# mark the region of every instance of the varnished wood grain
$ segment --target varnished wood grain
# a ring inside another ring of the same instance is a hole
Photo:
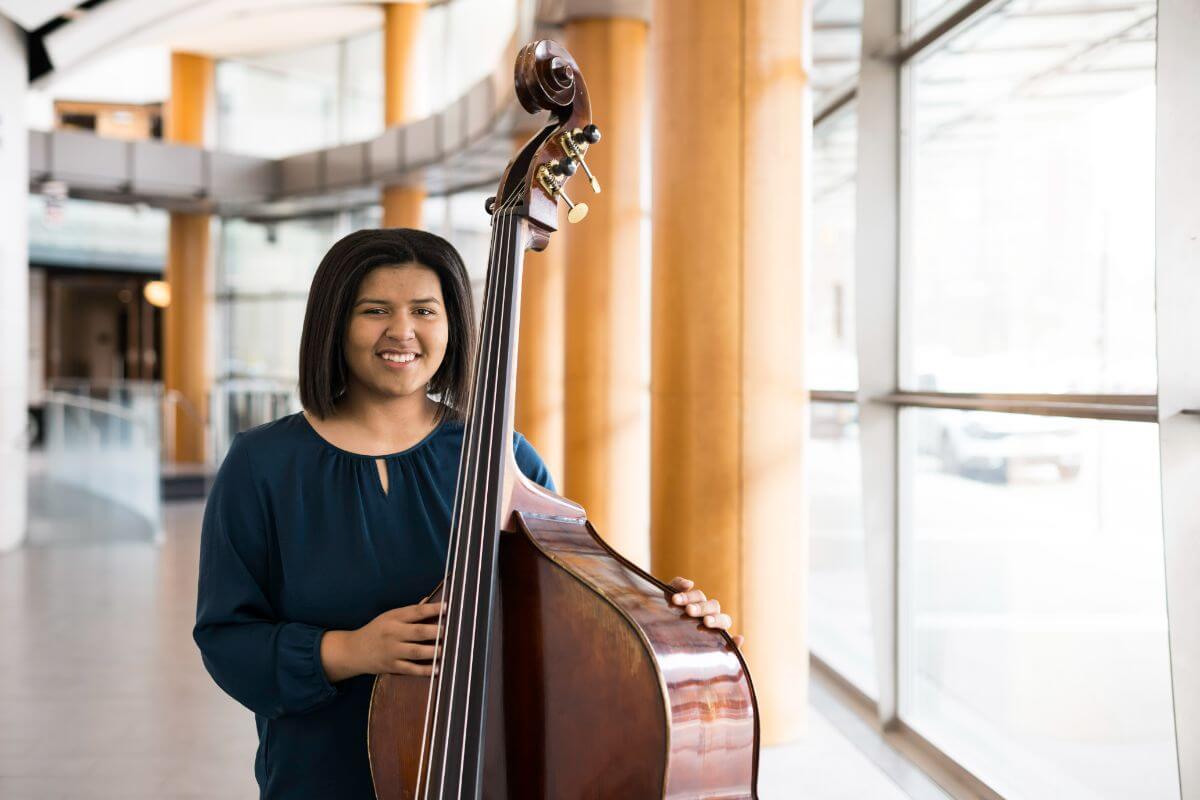
[[[668,602],[673,590],[636,569],[605,545],[586,520],[568,520],[521,514],[521,526],[548,557],[582,579],[631,625],[640,630],[644,645],[653,653],[655,668],[671,714],[667,778],[663,798],[712,797],[733,798],[754,796],[757,765],[757,716],[754,696],[747,669],[736,649],[724,632],[710,630]]]
[[[501,536],[499,565],[500,621],[492,642],[484,768],[484,797],[490,800],[547,800],[693,798],[755,798],[758,743],[756,703],[746,666],[725,633],[707,629],[669,603],[670,589],[625,561],[598,538],[585,519],[519,511],[535,495],[541,509],[551,509],[552,494],[533,495],[527,480],[516,480],[514,530]],[[379,800],[413,799],[430,681],[406,676],[379,676],[372,696],[369,746]],[[578,508],[560,498],[560,511]]]

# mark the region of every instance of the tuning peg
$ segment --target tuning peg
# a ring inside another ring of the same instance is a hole
[[[487,214],[492,215],[494,212],[496,200],[496,196],[490,196],[485,201],[485,210]]]
[[[601,189],[600,184],[586,163],[584,156],[587,147],[599,141],[601,137],[598,127],[592,123],[583,128],[575,130],[569,133],[564,133],[561,139],[563,150],[582,167],[589,180],[593,192],[600,193]]]
[[[576,169],[576,164],[569,156],[554,162],[543,163],[537,170],[537,179],[544,192],[553,197],[561,197],[569,207],[568,220],[572,223],[576,223],[584,219],[588,212],[588,206],[584,203],[577,204],[571,201],[562,188],[566,181]]]
[[[591,145],[599,142],[601,138],[601,134],[598,127],[594,124],[589,124],[583,128],[575,131],[573,135],[576,143]]]
[[[591,188],[596,193],[601,193],[601,188],[599,182],[592,173],[582,156],[578,158],[579,165],[583,167],[584,171],[588,178]]]
[[[569,222],[574,224],[580,222],[587,216],[589,209],[586,203],[573,203],[567,194],[560,189],[557,193],[564,201],[567,205],[569,209],[567,217]]]

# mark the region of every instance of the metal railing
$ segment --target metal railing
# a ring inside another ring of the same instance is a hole
[[[101,400],[76,392],[50,390],[44,393],[45,449],[46,475],[53,481],[75,487],[131,510],[145,519],[157,540],[162,538],[161,465],[159,427],[159,404],[153,392],[133,392],[124,394],[124,401]]]
[[[211,415],[214,459],[219,463],[225,455],[234,436],[238,433],[279,418],[300,409],[298,386],[294,380],[265,378],[235,377],[220,379],[214,384],[211,401]]]

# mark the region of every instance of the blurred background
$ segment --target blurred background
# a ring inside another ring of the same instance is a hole
[[[744,633],[764,719],[760,788],[763,798],[1200,799],[1200,598],[1196,593],[1200,408],[1198,296],[1200,21],[1193,0],[446,0],[385,4],[328,0],[0,0],[0,572],[0,798],[254,796],[252,716],[212,685],[190,640],[202,499],[234,433],[297,411],[298,344],[309,281],[323,253],[342,235],[364,227],[408,224],[444,235],[463,253],[481,298],[491,229],[484,206],[514,150],[545,122],[522,112],[511,92],[515,51],[535,37],[564,41],[587,78],[602,139],[587,158],[604,192],[576,179],[567,190],[592,212],[526,261],[516,423],[547,461],[563,494],[581,501],[618,548],[658,575],[689,574],[725,604]]]

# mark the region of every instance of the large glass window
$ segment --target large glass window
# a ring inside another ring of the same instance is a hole
[[[807,463],[810,504],[810,545],[809,610],[811,651],[870,698],[878,695],[868,588],[863,522],[862,467],[856,403],[814,401],[811,405],[811,428]]]
[[[815,105],[819,108],[844,91],[853,90],[859,70],[863,0],[817,0],[813,6],[813,58],[811,84]]]
[[[339,62],[341,43],[332,42],[301,49],[242,59],[219,61],[216,72],[218,111],[217,145],[220,149],[231,152],[275,158],[318,149],[339,143]]]
[[[1178,794],[1166,621],[1157,429],[1153,424],[915,408],[902,412],[901,467],[907,489],[901,500],[909,533],[901,538],[901,715],[912,727],[1007,798],[1177,798]]]
[[[904,255],[911,301],[904,309],[909,358],[901,364],[905,389],[978,392],[1153,393],[1156,389],[1154,322],[1154,2],[1070,4],[1047,0],[1000,3],[922,53],[906,70],[911,126],[907,164],[909,218]]]
[[[807,369],[809,385],[817,389],[852,390],[858,386],[854,305],[857,114],[852,103],[822,122],[814,131],[813,174],[813,250],[809,284],[808,364]]]
[[[1006,798],[1178,798],[1167,632],[1157,430],[1154,423],[910,407],[900,411],[899,506],[899,712],[907,724]],[[1152,395],[1156,392],[1154,290],[1155,2],[1014,0],[987,5],[922,50],[903,67],[904,113],[899,375],[901,388],[923,392],[1021,393],[1032,407],[1057,395]],[[962,3],[909,0],[906,19],[923,30],[953,14]],[[1104,417],[1108,402],[1099,397],[1090,407]]]
[[[309,285],[318,263],[338,234],[337,219],[333,216],[280,222],[268,225],[228,219],[221,227],[217,291],[221,339],[217,372],[218,377],[292,379],[296,376],[300,334]]]
[[[27,203],[30,261],[35,263],[88,268],[140,269],[149,272],[162,272],[168,234],[168,216],[166,212],[139,204],[125,205],[76,199],[60,199],[31,194]]]
[[[218,147],[228,151],[274,158],[372,138],[384,130],[384,45],[381,13],[379,27],[353,36],[297,49],[225,59],[217,65]],[[430,116],[458,99],[478,82],[504,66],[520,8],[515,0],[458,0],[430,6],[422,15],[407,82],[413,119]]]
[[[806,372],[809,385],[819,392],[850,392],[858,387],[854,303],[856,208],[857,113],[852,97],[859,70],[863,0],[819,0],[813,7],[813,50],[812,89],[818,113],[813,133],[812,256],[808,274]],[[828,396],[811,403],[808,457],[810,571],[809,594],[810,646],[815,656],[872,699],[879,695],[872,635],[862,511],[861,455],[858,431],[858,406],[844,397],[835,402]]]
[[[381,31],[375,30],[344,41],[341,55],[340,128],[338,141],[342,143],[368,140],[378,135],[384,129],[384,67],[383,37]]]

